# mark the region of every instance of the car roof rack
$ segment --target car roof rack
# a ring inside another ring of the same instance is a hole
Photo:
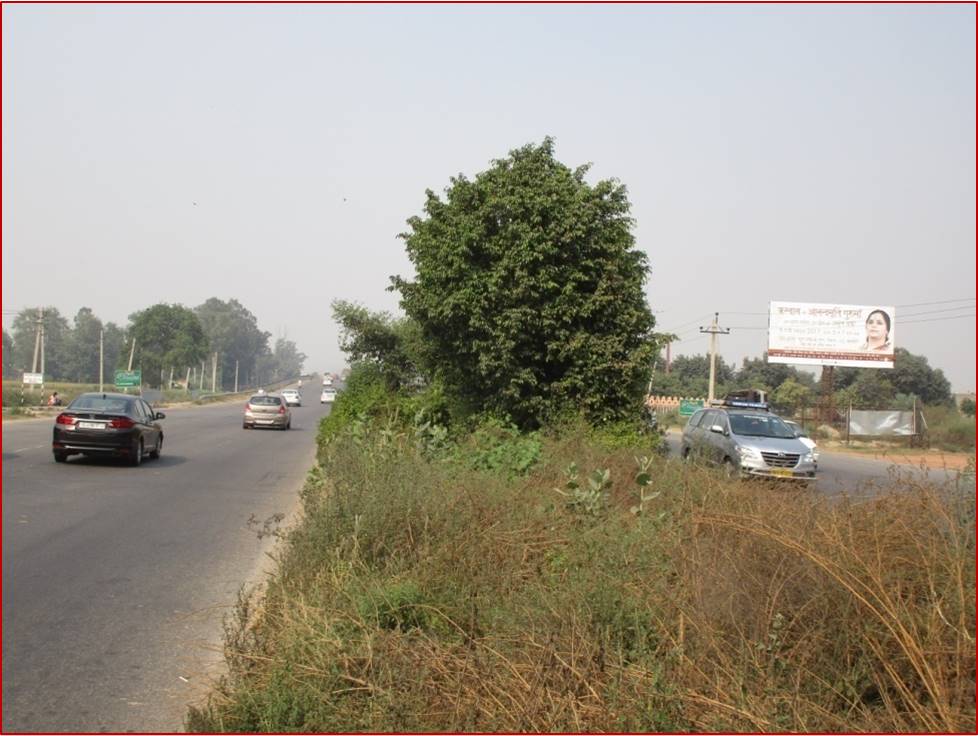
[[[766,402],[752,401],[736,398],[726,398],[722,399],[714,399],[710,406],[725,408],[740,408],[760,410],[765,411],[769,411],[769,407]]]

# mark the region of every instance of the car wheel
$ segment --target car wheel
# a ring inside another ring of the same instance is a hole
[[[53,454],[55,463],[65,463],[67,460],[67,453],[61,452],[54,452]]]
[[[738,475],[738,470],[730,458],[724,458],[722,469],[724,477],[728,479],[735,479]]]
[[[242,428],[245,430],[249,429],[249,425],[247,423],[243,423]]]
[[[163,444],[163,438],[161,434],[157,440],[155,447],[150,453],[150,459],[159,459],[161,455]]]
[[[142,461],[144,447],[142,438],[139,438],[137,442],[134,445],[129,461],[130,465],[135,466],[139,466]]]

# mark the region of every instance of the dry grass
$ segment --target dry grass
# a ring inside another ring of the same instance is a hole
[[[973,732],[975,728],[975,555],[973,491],[931,486],[907,475],[895,491],[863,501],[827,500],[800,489],[724,482],[709,472],[656,460],[650,492],[658,494],[638,516],[629,512],[637,497],[635,460],[629,453],[600,450],[579,434],[548,441],[542,463],[530,477],[516,481],[418,457],[404,437],[335,441],[322,456],[328,481],[317,473],[304,490],[305,520],[288,535],[278,574],[261,599],[244,599],[227,630],[229,674],[205,707],[190,711],[189,728],[202,731],[880,731]],[[571,460],[583,471],[610,468],[612,485],[606,506],[586,514],[555,492]]]

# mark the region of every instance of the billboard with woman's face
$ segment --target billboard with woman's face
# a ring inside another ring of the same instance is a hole
[[[768,362],[778,363],[883,368],[893,368],[893,359],[895,324],[895,308],[891,306],[868,306],[783,302],[770,302]]]

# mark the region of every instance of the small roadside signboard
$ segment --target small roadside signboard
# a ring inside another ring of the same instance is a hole
[[[30,385],[43,385],[43,374],[41,373],[25,372],[23,375],[23,383]]]
[[[703,400],[681,399],[679,409],[679,416],[691,416],[697,410],[704,406]]]
[[[137,387],[141,385],[141,370],[135,370],[131,371],[123,370],[115,370],[115,386],[120,387]]]

